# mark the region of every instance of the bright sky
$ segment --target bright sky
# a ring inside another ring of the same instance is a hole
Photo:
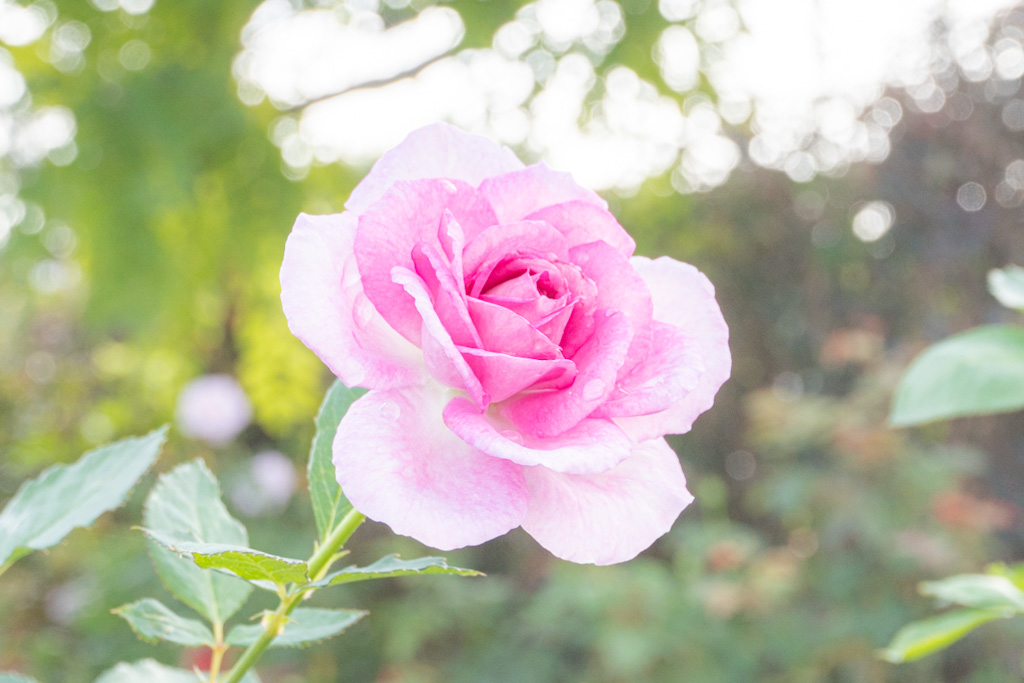
[[[244,29],[234,71],[242,101],[253,105],[268,97],[283,113],[270,132],[294,178],[314,163],[368,164],[418,126],[442,119],[522,148],[531,156],[573,173],[580,182],[596,189],[634,190],[648,177],[668,171],[680,191],[704,190],[723,183],[744,154],[760,165],[786,171],[795,181],[844,170],[851,162],[884,160],[889,150],[889,131],[903,113],[896,100],[881,97],[886,86],[905,87],[925,112],[942,108],[957,79],[942,76],[930,35],[937,19],[951,27],[950,50],[965,79],[1017,78],[1024,74],[1024,53],[1019,36],[1004,37],[988,48],[988,24],[997,12],[1015,3],[1008,0],[651,0],[670,23],[650,50],[672,92],[663,93],[625,67],[613,68],[601,83],[594,69],[623,36],[629,16],[615,0],[535,0],[497,31],[490,49],[459,50],[464,21],[452,7],[428,7],[404,23],[386,29],[379,13],[380,0],[322,0],[317,7],[299,10],[288,0],[265,0]],[[66,108],[32,109],[31,96],[8,54],[0,46],[0,155],[20,165],[74,160],[74,118]],[[52,30],[49,58],[56,68],[72,72],[82,67],[90,35],[84,23],[63,20],[48,0],[22,4],[0,0],[0,43],[24,46]],[[142,15],[154,0],[90,0],[98,10]],[[149,59],[149,47],[138,40],[127,42],[120,54],[124,68],[144,69]],[[716,103],[690,93],[701,69],[719,94]],[[722,124],[750,124],[754,136],[743,151]],[[1018,110],[1003,112],[1007,125],[1024,130],[1024,100]],[[422,70],[387,85],[332,94],[413,71]],[[410,0],[382,0],[396,8]]]
[[[461,17],[451,8],[429,8],[407,23],[385,30],[373,0],[348,0],[340,10],[294,10],[288,0],[266,0],[246,29],[235,70],[242,99],[255,104],[265,94],[283,110],[436,59],[418,74],[383,87],[357,90],[319,101],[277,123],[274,138],[297,175],[312,162],[367,164],[416,127],[443,119],[525,149],[596,189],[634,190],[646,177],[672,170],[674,184],[682,191],[708,189],[724,182],[742,156],[736,142],[722,132],[722,121],[737,124],[750,120],[755,135],[747,152],[756,163],[783,170],[796,180],[806,180],[821,172],[840,173],[851,162],[883,160],[889,151],[888,132],[901,116],[900,106],[891,98],[878,102],[886,86],[907,87],[925,110],[942,107],[946,92],[935,82],[931,30],[939,18],[951,26],[951,51],[968,78],[980,81],[994,73],[1012,79],[1024,73],[1024,48],[1012,41],[996,53],[984,46],[994,13],[1013,4],[1011,0],[762,0],[659,0],[658,9],[672,24],[651,49],[668,85],[682,94],[693,88],[702,67],[720,96],[716,104],[698,97],[667,97],[623,66],[609,72],[596,107],[586,100],[597,83],[594,66],[621,38],[628,17],[613,0],[536,0],[497,32],[491,49],[451,51],[463,33]]]

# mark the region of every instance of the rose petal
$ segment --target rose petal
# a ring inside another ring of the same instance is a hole
[[[502,405],[502,414],[526,434],[537,437],[552,437],[567,431],[576,425],[606,400],[614,388],[616,374],[623,363],[632,338],[631,326],[623,313],[608,309],[594,314],[594,332],[572,359],[576,364],[578,373],[571,387],[561,391],[548,391],[524,394],[511,398]]]
[[[282,304],[290,330],[326,364],[346,385],[373,388],[391,388],[421,383],[423,375],[420,351],[391,328],[374,308],[363,291],[353,250],[357,220],[353,213],[347,213],[325,216],[300,214],[287,241],[280,276],[282,288]]]
[[[451,271],[452,267],[436,244],[421,243],[415,246],[412,253],[416,274],[422,279],[430,294],[436,313],[456,344],[475,346],[479,346],[481,341],[469,314],[465,292],[460,280]]]
[[[581,474],[594,474],[610,470],[630,455],[632,444],[627,436],[609,420],[585,419],[564,433],[555,437],[539,439],[516,430],[509,423],[501,430],[493,424],[490,418],[464,398],[455,398],[445,406],[443,414],[445,423],[464,440],[485,453],[526,466],[541,465],[554,471]]]
[[[442,221],[448,221],[448,211],[457,219],[468,239],[494,222],[494,216],[485,200],[464,182],[434,179],[413,181],[403,181],[396,184],[360,218],[355,241],[355,252],[366,295],[389,324],[410,341],[419,344],[419,319],[409,298],[398,285],[392,282],[390,274],[393,267],[414,268],[412,253],[415,246],[421,243],[435,244],[441,249],[438,233]]]
[[[363,212],[384,195],[389,188],[398,181],[428,178],[445,178],[463,181],[475,187],[488,178],[524,168],[522,163],[511,150],[486,138],[469,134],[446,123],[437,123],[414,131],[400,144],[383,155],[354,190],[345,205],[349,211]]]
[[[668,324],[655,322],[651,326],[653,337],[647,356],[624,373],[620,371],[615,390],[609,399],[592,413],[592,417],[619,417],[647,415],[665,410],[697,387],[705,367],[696,343],[685,335],[681,329]]]
[[[386,391],[372,391],[354,402],[342,420],[332,446],[338,482],[354,507],[371,519],[387,524],[395,533],[410,536],[431,547],[446,550],[481,543],[504,534],[520,524],[526,512],[527,498],[521,466],[485,455],[463,441],[442,423],[441,412],[448,392],[431,382],[428,386]]]
[[[607,243],[598,241],[570,248],[570,261],[580,267],[584,275],[596,285],[596,298],[594,302],[595,309],[613,309],[621,311],[626,315],[634,330],[634,344],[649,337],[648,328],[652,319],[653,307],[651,295],[646,284],[627,259]]]
[[[492,402],[499,402],[527,389],[535,390],[544,389],[563,389],[571,384],[576,373],[576,367],[572,360],[560,359],[546,360],[520,357],[478,349],[459,347],[460,352]]]
[[[413,272],[397,266],[392,274],[395,283],[411,296],[422,323],[423,359],[430,374],[442,383],[466,391],[481,408],[490,404],[490,398],[454,343],[434,309],[433,304],[422,280]]]
[[[666,434],[687,433],[697,417],[713,405],[715,394],[729,377],[731,369],[731,356],[728,344],[728,329],[714,295],[714,287],[702,273],[691,265],[666,257],[651,260],[643,257],[634,257],[631,261],[650,289],[654,306],[654,319],[678,327],[699,353],[705,367],[696,387],[665,411],[641,417],[616,418],[616,422],[635,440],[643,440]]]
[[[573,201],[583,201],[604,209],[608,205],[599,195],[578,185],[569,173],[552,170],[542,162],[528,167],[484,180],[479,187],[481,193],[488,199],[496,214],[500,223],[508,223],[524,219],[528,215],[548,206]]]
[[[478,291],[486,283],[487,275],[496,264],[510,259],[520,254],[543,255],[551,261],[558,259],[564,260],[568,255],[568,245],[563,235],[552,227],[539,221],[523,221],[515,223],[496,225],[482,231],[467,243],[463,256],[463,266],[468,280],[475,283],[474,292]]]
[[[610,471],[592,475],[562,474],[540,466],[525,469],[526,482],[530,493],[529,511],[521,526],[555,556],[569,561],[605,565],[626,561],[633,558],[670,530],[676,518],[693,499],[686,487],[685,478],[676,455],[662,438],[638,444],[627,459]]]
[[[570,246],[574,246],[600,240],[610,245],[627,258],[632,256],[636,245],[631,236],[625,231],[612,214],[602,207],[590,202],[577,200],[546,207],[527,215],[526,219],[546,222],[564,235]]]
[[[469,298],[467,302],[471,318],[482,341],[482,346],[484,350],[527,358],[547,360],[558,359],[563,356],[555,343],[523,317],[507,308],[477,299]]]

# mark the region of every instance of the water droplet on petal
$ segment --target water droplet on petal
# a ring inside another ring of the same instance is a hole
[[[504,430],[500,432],[500,436],[508,440],[520,445],[524,444],[524,440],[521,434],[513,430]]]
[[[385,402],[380,405],[379,410],[380,415],[386,419],[392,421],[397,420],[401,414],[401,409],[396,403],[390,402]]]
[[[583,388],[583,398],[588,401],[595,400],[602,397],[607,387],[606,383],[602,379],[595,378],[586,382]]]
[[[360,283],[360,274],[354,259],[353,259],[344,266],[342,284],[344,289],[349,289]]]
[[[604,311],[604,315],[607,317],[611,317],[617,313],[618,311],[614,309],[609,308]]]
[[[356,297],[354,304],[354,309],[353,313],[355,322],[360,326],[364,326],[369,322],[373,315],[374,309],[372,304],[364,293],[360,292]]]
[[[457,194],[458,190],[457,186],[449,180],[442,180],[441,183],[444,190],[450,194]]]

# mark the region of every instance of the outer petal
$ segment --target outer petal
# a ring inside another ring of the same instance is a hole
[[[634,257],[631,261],[650,289],[654,305],[654,320],[678,326],[699,352],[705,368],[695,388],[666,410],[652,415],[615,419],[635,440],[643,440],[670,433],[686,433],[697,417],[711,407],[718,390],[731,374],[731,356],[728,344],[728,329],[714,295],[714,288],[708,279],[693,266],[667,257],[652,260],[642,257]]]
[[[528,499],[521,467],[508,461],[488,456],[468,445],[444,425],[440,415],[448,392],[431,382],[427,386],[389,391],[372,391],[355,402],[343,418],[332,446],[338,482],[355,507],[369,518],[387,524],[396,533],[412,537],[429,546],[444,550],[479,544],[519,526],[526,512]]]
[[[363,212],[380,198],[396,181],[428,178],[445,178],[461,180],[475,187],[486,178],[522,169],[523,165],[511,150],[483,137],[472,135],[446,123],[438,123],[414,131],[400,144],[383,155],[351,194],[346,204],[348,211]]]
[[[635,446],[630,456],[615,468],[602,474],[588,475],[561,474],[542,467],[526,468],[525,473],[530,496],[529,511],[521,526],[556,557],[575,562],[608,565],[632,559],[670,529],[676,518],[693,499],[686,487],[685,478],[676,455],[663,439],[655,439]]]
[[[663,411],[695,389],[705,371],[704,362],[696,343],[685,335],[680,328],[655,321],[652,325],[653,338],[646,357],[618,377],[615,391],[608,400],[592,413],[592,417],[620,417],[648,415]]]
[[[360,217],[355,242],[355,252],[366,295],[388,323],[407,339],[419,344],[419,320],[411,299],[391,278],[391,268],[398,266],[414,270],[413,249],[422,241],[443,249],[438,233],[441,226],[451,222],[450,212],[461,226],[467,239],[494,223],[494,215],[486,201],[471,187],[460,181],[430,179],[414,181],[402,181],[393,186],[380,201]]]
[[[520,220],[545,207],[571,201],[583,201],[605,209],[608,205],[599,195],[578,185],[570,174],[550,169],[543,163],[538,163],[517,171],[486,179],[478,188],[492,205],[500,223],[508,223]]]
[[[300,214],[287,241],[281,270],[282,302],[290,330],[323,360],[333,372],[348,385],[375,388],[401,387],[420,383],[423,377],[421,352],[387,324],[364,294],[353,250],[356,226],[355,214],[347,213],[324,216]]]
[[[609,244],[627,258],[632,256],[636,245],[632,238],[610,212],[596,204],[586,201],[577,200],[554,205],[543,208],[530,214],[526,219],[546,222],[555,228],[565,236],[570,246],[575,246],[599,240]]]
[[[491,419],[465,399],[456,397],[445,407],[443,415],[446,424],[463,439],[485,453],[527,466],[540,465],[553,471],[580,474],[594,474],[610,470],[629,456],[632,446],[628,437],[609,420],[585,419],[568,431],[553,438],[539,439],[512,429],[500,429],[493,424]]]

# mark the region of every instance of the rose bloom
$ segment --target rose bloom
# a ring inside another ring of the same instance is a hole
[[[688,431],[730,374],[728,331],[708,279],[692,266],[664,257],[654,260],[633,255],[635,245],[599,196],[543,164],[524,166],[510,150],[442,123],[420,129],[382,157],[352,193],[343,213],[325,216],[300,215],[287,242],[281,274],[283,307],[291,330],[347,385],[368,388],[342,420],[332,447],[338,481],[356,510],[430,546],[444,550],[482,543],[520,526],[557,557],[581,563],[610,564],[631,559],[666,532],[692,499],[677,457],[662,436]]]

